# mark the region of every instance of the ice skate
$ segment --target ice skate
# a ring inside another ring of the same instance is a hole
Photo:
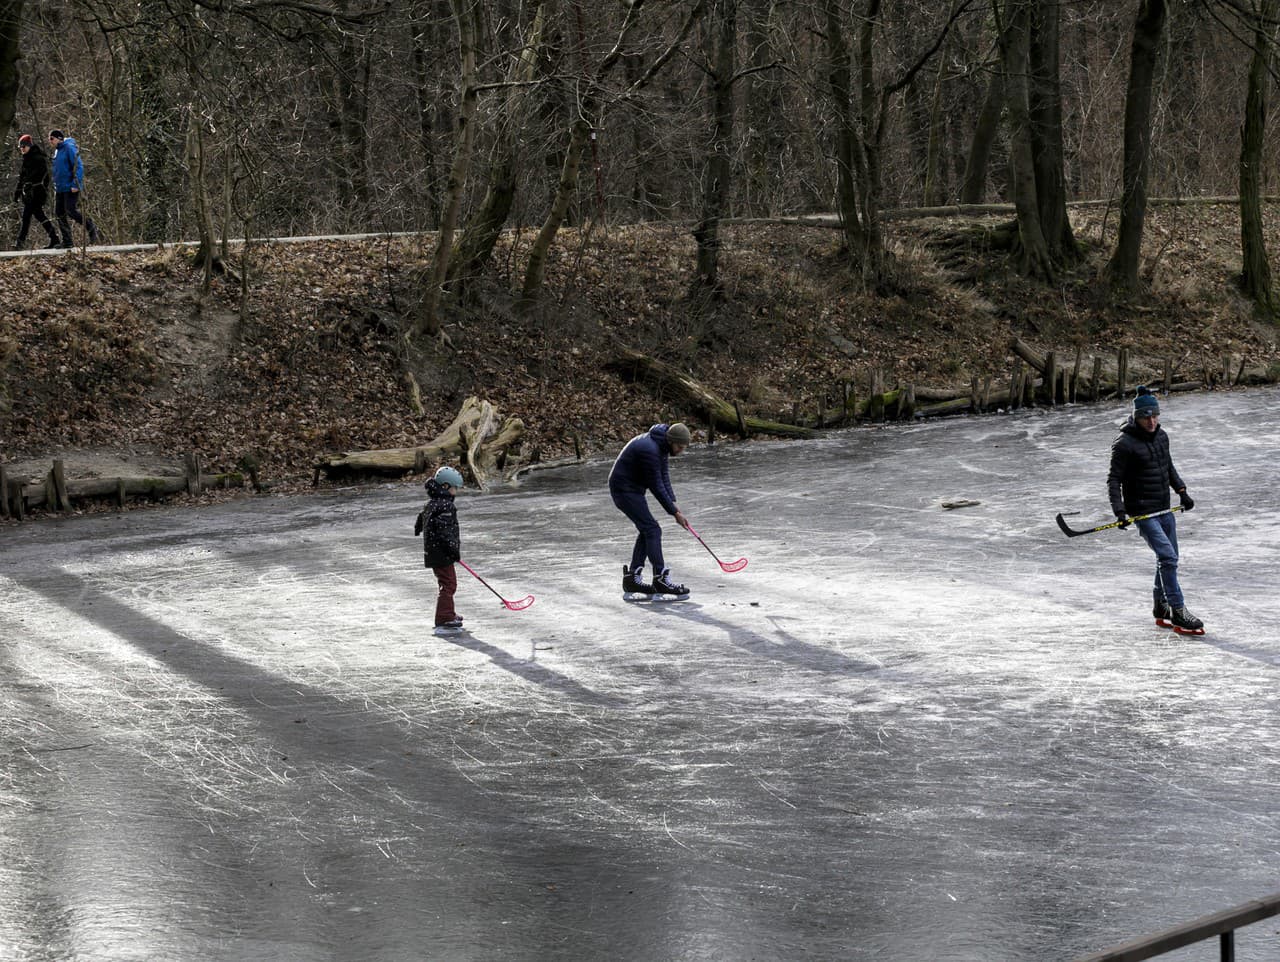
[[[1174,627],[1172,619],[1173,615],[1172,609],[1167,600],[1162,597],[1158,596],[1154,598],[1153,616],[1157,625],[1161,627],[1170,628]]]
[[[436,626],[433,631],[433,635],[441,636],[455,635],[464,632],[463,621],[462,617],[455,617],[454,619]]]
[[[653,592],[652,599],[656,602],[681,601],[688,600],[690,593],[686,586],[673,583],[670,579],[670,573],[669,568],[664,568],[654,579],[652,588]]]
[[[1171,625],[1175,631],[1181,634],[1196,635],[1201,635],[1205,633],[1202,620],[1193,615],[1186,607],[1172,608]]]
[[[634,569],[624,566],[623,587],[623,600],[630,602],[639,602],[652,600],[654,593],[654,586],[644,583],[641,579],[643,567]]]

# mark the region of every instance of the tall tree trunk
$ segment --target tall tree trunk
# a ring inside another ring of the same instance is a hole
[[[1024,275],[1050,280],[1054,277],[1054,269],[1040,219],[1039,194],[1036,183],[1035,152],[1029,96],[1029,56],[1031,17],[1034,0],[1007,0],[1005,11],[1007,30],[1003,52],[1004,84],[1006,90],[1011,142],[1010,174],[1014,204],[1016,209],[1019,239],[1018,268]]]
[[[746,122],[742,125],[746,168],[743,180],[744,198],[750,213],[777,214],[784,207],[778,200],[778,191],[782,181],[782,156],[788,140],[789,121],[785,109],[782,84],[765,67],[780,60],[776,53],[772,23],[776,0],[748,0],[744,28],[750,68],[755,71],[743,80],[747,85],[743,98],[746,109]]]
[[[476,0],[453,0],[452,6],[459,31],[461,96],[455,139],[455,153],[446,188],[444,206],[431,273],[424,292],[418,318],[417,333],[432,336],[439,335],[441,328],[439,309],[443,286],[447,277],[454,233],[460,215],[465,185],[474,149],[476,108],[478,101],[477,78],[477,47],[480,40],[482,9]]]
[[[527,308],[532,305],[540,293],[550,249],[564,221],[577,189],[582,151],[597,120],[602,101],[601,85],[620,58],[637,24],[645,0],[631,0],[616,42],[591,77],[584,78],[583,91],[574,112],[575,118],[570,127],[566,152],[562,165],[556,192],[549,211],[530,250],[520,300],[521,308]]]
[[[491,170],[485,196],[476,214],[471,218],[452,255],[447,284],[452,285],[455,280],[479,276],[484,270],[513,206],[521,160],[520,153],[528,85],[533,81],[542,40],[544,23],[543,7],[540,1],[535,10],[528,41],[523,48],[512,78],[514,85],[507,90],[503,114],[499,127],[495,162]]]
[[[0,0],[0,140],[7,134],[14,118],[19,81],[18,61],[20,57],[20,33],[24,0]]]
[[[999,131],[1001,118],[1006,100],[1002,69],[995,69],[991,73],[983,103],[974,130],[966,162],[960,196],[961,204],[981,204],[985,198],[987,176],[990,159]]]
[[[1141,0],[1134,30],[1130,71],[1126,94],[1124,129],[1123,188],[1117,244],[1107,268],[1110,284],[1119,291],[1137,290],[1140,256],[1147,202],[1147,184],[1151,147],[1151,112],[1153,84],[1161,39],[1167,19],[1166,0]]]
[[[693,232],[696,244],[696,274],[691,292],[695,300],[708,296],[719,296],[718,261],[720,250],[720,220],[726,208],[732,176],[731,154],[734,123],[734,84],[736,65],[737,25],[737,0],[713,0],[714,65],[709,81],[713,121],[707,155],[704,160],[702,206],[700,219]]]
[[[837,179],[837,209],[844,239],[852,262],[859,263],[867,247],[859,202],[858,186],[865,176],[861,139],[853,107],[853,76],[852,59],[846,39],[842,19],[842,4],[837,0],[823,0],[828,75],[827,82],[835,111],[836,131],[835,155]]]
[[[940,206],[945,204],[948,196],[946,163],[943,158],[943,142],[945,131],[944,108],[946,86],[945,79],[948,49],[944,48],[943,56],[939,58],[931,107],[929,116],[928,139],[925,164],[924,205],[929,206]]]
[[[1242,254],[1241,288],[1254,303],[1259,312],[1269,317],[1275,317],[1276,306],[1271,287],[1271,274],[1265,243],[1261,209],[1261,181],[1266,120],[1268,75],[1273,58],[1272,38],[1275,33],[1275,21],[1280,0],[1263,0],[1257,15],[1253,36],[1254,49],[1248,80],[1240,159],[1239,182]]]
[[[1065,168],[1060,60],[1060,0],[1038,0],[1032,15],[1029,54],[1030,110],[1033,156],[1036,167],[1036,183],[1038,207],[1042,231],[1051,259],[1056,263],[1075,262],[1079,255],[1066,207]]]

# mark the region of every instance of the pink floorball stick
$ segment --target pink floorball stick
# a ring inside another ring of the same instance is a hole
[[[741,570],[747,566],[749,560],[744,557],[728,563],[721,561],[715,553],[692,527],[691,525],[687,525],[687,529],[712,556],[724,571],[730,573],[736,572]]]
[[[520,600],[510,601],[504,598],[465,562],[459,560],[459,564],[494,594],[507,609],[514,611],[524,610],[534,603],[534,597],[529,595]]]

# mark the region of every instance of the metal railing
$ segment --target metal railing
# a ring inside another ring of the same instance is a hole
[[[1235,907],[1150,936],[1143,937],[1112,949],[1079,958],[1075,962],[1141,962],[1189,945],[1219,936],[1221,962],[1235,962],[1234,933],[1236,929],[1280,914],[1280,893],[1263,899],[1244,903]]]

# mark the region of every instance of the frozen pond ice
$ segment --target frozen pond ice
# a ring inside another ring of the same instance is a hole
[[[1127,405],[1088,407],[841,432],[810,443],[697,447],[671,465],[679,503],[721,558],[750,557],[746,571],[724,575],[692,537],[665,523],[667,561],[694,592],[688,604],[632,606],[618,598],[633,531],[606,493],[607,460],[531,479],[516,492],[459,498],[464,557],[508,598],[534,593],[537,604],[514,614],[462,571],[457,604],[471,632],[449,639],[430,635],[434,584],[410,530],[422,496],[418,483],[0,528],[0,722],[7,737],[0,777],[0,960],[625,959],[1064,960],[1275,891],[1279,851],[1280,499],[1274,480],[1280,393],[1272,390],[1171,397],[1162,418],[1197,509],[1178,519],[1188,604],[1209,626],[1205,637],[1179,637],[1150,621],[1152,556],[1133,531],[1064,539],[1054,513],[1079,509],[1081,526],[1110,520],[1104,483],[1110,443]],[[1275,920],[1239,932],[1237,959],[1274,959],[1280,951]],[[982,502],[953,512],[938,506],[950,497]]]

